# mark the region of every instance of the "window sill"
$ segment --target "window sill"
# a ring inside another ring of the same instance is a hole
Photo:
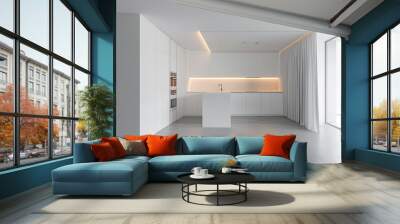
[[[73,156],[67,156],[69,157],[64,157],[62,158],[45,161],[33,164],[21,166],[22,167],[11,168],[6,170],[0,171],[0,177],[1,175],[5,175],[7,174],[21,171],[33,168],[38,167],[45,165],[48,165],[54,163],[65,161],[73,158]]]

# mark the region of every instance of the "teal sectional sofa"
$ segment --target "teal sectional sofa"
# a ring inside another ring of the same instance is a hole
[[[258,156],[263,145],[263,137],[180,137],[177,143],[177,155],[152,157],[140,156],[129,156],[121,159],[105,162],[96,162],[90,146],[98,141],[75,144],[74,163],[69,165],[58,168],[52,171],[53,194],[82,195],[132,195],[143,185],[149,181],[155,182],[176,181],[176,177],[181,174],[190,172],[193,167],[199,166],[208,169],[212,172],[217,172],[230,160],[236,160],[241,167],[246,169],[256,177],[256,181],[263,182],[302,182],[306,181],[307,161],[307,143],[295,142],[292,146],[289,159],[272,156]]]

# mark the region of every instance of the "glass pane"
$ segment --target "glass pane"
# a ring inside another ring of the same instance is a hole
[[[53,123],[53,132],[52,136],[53,140],[53,156],[55,157],[59,157],[69,155],[73,154],[72,153],[72,121],[70,120],[54,120]]]
[[[48,145],[48,119],[39,118],[21,117],[20,120],[20,163],[25,164],[32,163],[48,159],[49,158]]]
[[[79,120],[75,122],[75,143],[80,142],[84,142],[88,140],[88,131],[87,127],[86,122],[82,120]]]
[[[86,69],[89,69],[89,33],[86,29],[76,17],[75,20],[75,63]]]
[[[81,112],[80,101],[80,97],[81,93],[85,88],[85,87],[89,86],[89,75],[80,71],[80,70],[75,69],[75,117],[78,117],[79,119]]]
[[[387,151],[387,121],[373,121],[372,124],[372,133],[373,149],[385,151]]]
[[[48,48],[49,44],[49,0],[34,0],[36,1],[28,0],[20,0],[20,32],[22,36],[31,41],[43,47]]]
[[[400,117],[400,88],[399,90],[400,82],[400,72],[396,73],[391,75],[391,116],[394,117]]]
[[[72,12],[59,0],[53,0],[53,18],[54,16],[53,25],[53,51],[58,54],[70,60],[71,60],[71,56],[72,46],[71,42],[72,34],[72,24],[71,20],[72,16]]]
[[[391,151],[393,152],[400,153],[400,120],[394,120],[392,121],[391,122],[391,142],[392,140],[391,147]]]
[[[53,114],[57,116],[68,117],[72,117],[72,83],[71,66],[65,64],[57,60],[53,60]]]
[[[0,116],[0,166],[0,170],[3,169],[7,168],[12,167],[14,163],[13,144],[13,118],[9,116]]]
[[[376,79],[374,79],[372,85],[373,83],[373,100],[372,98],[373,104],[373,113],[372,118],[387,118],[387,76]]]
[[[13,61],[13,40],[2,35],[0,35],[0,112],[14,112],[14,84]]]
[[[21,45],[20,74],[20,107],[21,113],[30,114],[34,114],[47,115],[48,113],[49,102],[48,85],[48,66],[49,58],[48,56],[37,51],[22,44]]]
[[[400,25],[397,25],[396,27],[391,30],[391,69],[394,69],[400,67]]]
[[[13,5],[14,0],[1,0],[0,3],[0,26],[9,30],[11,31],[15,30],[13,28],[14,7]]]
[[[380,74],[387,71],[387,33],[380,38],[372,45],[373,51],[373,58],[372,56],[373,64],[372,63],[373,70],[373,76]]]

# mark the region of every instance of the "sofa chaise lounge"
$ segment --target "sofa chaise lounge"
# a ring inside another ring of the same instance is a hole
[[[236,160],[242,168],[247,168],[249,172],[255,176],[257,182],[302,182],[306,181],[307,159],[307,144],[295,141],[290,150],[290,159],[273,156],[259,156],[263,143],[263,137],[180,137],[176,143],[177,155],[151,157],[143,156],[128,156],[121,159],[105,162],[96,162],[91,149],[91,144],[99,143],[99,141],[94,141],[76,144],[72,164],[57,168],[52,173],[53,194],[80,195],[132,195],[142,186],[149,181],[153,182],[176,181],[176,177],[181,174],[190,172],[193,167],[199,166],[208,169],[212,172],[217,172],[231,160]]]

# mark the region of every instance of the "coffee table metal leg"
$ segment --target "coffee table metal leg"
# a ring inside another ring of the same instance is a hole
[[[245,193],[244,197],[245,195],[245,200],[243,201],[247,201],[247,195],[248,191],[247,186],[247,181],[245,184]]]
[[[217,206],[219,206],[219,184],[217,184]]]
[[[187,192],[188,190],[187,197],[187,201],[190,202],[189,196],[190,194],[190,184],[188,184],[187,187]]]
[[[197,192],[198,191],[197,184],[195,184],[195,192]]]

